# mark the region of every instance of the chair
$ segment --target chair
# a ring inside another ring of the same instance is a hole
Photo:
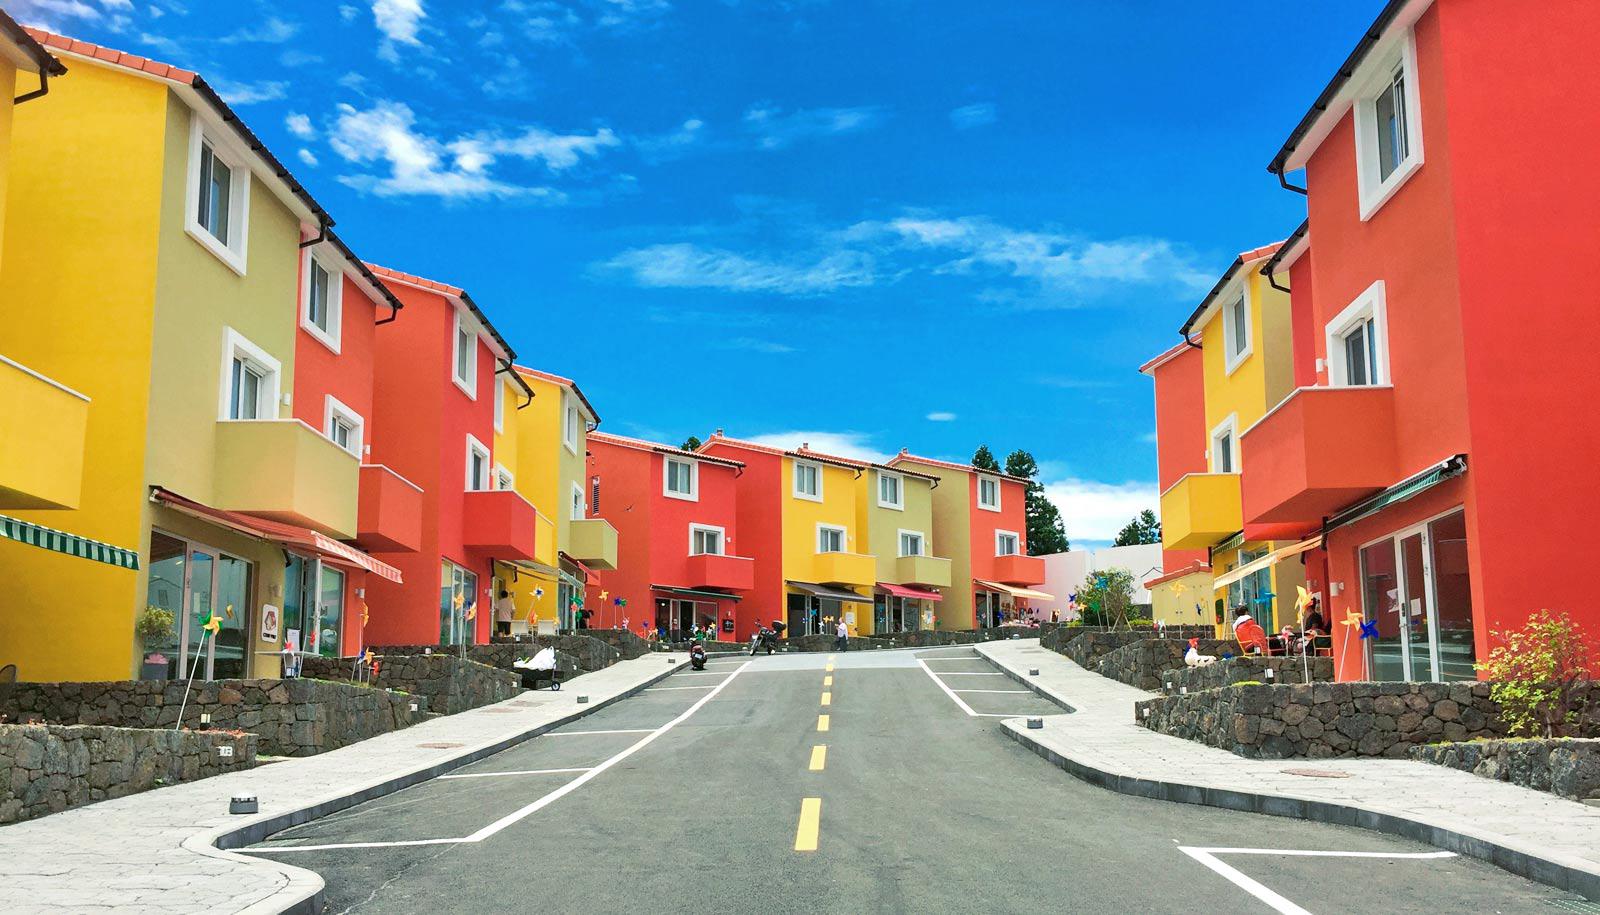
[[[18,667],[14,664],[7,664],[0,667],[0,684],[16,683],[18,679]]]
[[[1331,635],[1323,635],[1319,634],[1314,636],[1312,640],[1312,651],[1315,657],[1333,657],[1333,648]]]

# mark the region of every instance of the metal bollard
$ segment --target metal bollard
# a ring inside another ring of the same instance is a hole
[[[1029,729],[1042,729],[1044,725],[1042,717],[1029,717],[1026,721],[1026,727]]]
[[[229,814],[253,814],[258,812],[258,799],[254,796],[235,796],[230,799]]]
[[[589,701],[589,697],[586,695],[578,695],[577,698],[577,704],[587,704]]]
[[[1029,676],[1037,676],[1040,674],[1040,670],[1037,668],[1030,668],[1028,672]]]

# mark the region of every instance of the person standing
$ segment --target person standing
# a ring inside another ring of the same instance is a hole
[[[834,645],[836,650],[847,650],[848,646],[849,631],[848,624],[841,618],[838,623],[836,629],[836,637]]]
[[[496,635],[510,636],[511,623],[515,614],[515,604],[507,590],[501,588],[493,605],[493,616]]]

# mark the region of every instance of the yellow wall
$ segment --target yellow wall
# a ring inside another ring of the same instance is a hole
[[[523,376],[536,395],[526,409],[516,409],[527,397],[514,385],[507,390],[504,433],[496,436],[495,460],[514,472],[516,490],[538,509],[542,518],[537,537],[538,561],[553,567],[558,563],[557,551],[566,549],[570,532],[572,487],[585,485],[586,424],[579,424],[576,451],[567,448],[562,439],[563,417],[568,401],[582,409],[581,403],[566,387],[536,376]],[[557,583],[553,575],[547,578],[524,571],[505,583],[517,606],[519,618],[525,618],[532,607],[542,619],[557,619]],[[512,449],[505,457],[497,450],[502,442]],[[534,589],[543,589],[543,597],[535,598]]]
[[[1162,584],[1151,589],[1152,605],[1152,621],[1173,625],[1215,625],[1215,616],[1213,594],[1211,584],[1213,576],[1208,572],[1197,572]],[[1197,615],[1194,607],[1198,602],[1202,611]]]
[[[1305,585],[1305,571],[1299,557],[1291,557],[1273,565],[1271,572],[1271,589],[1275,597],[1273,601],[1273,632],[1287,624],[1293,626],[1297,624],[1294,607],[1297,586]],[[1213,555],[1213,567],[1215,574],[1220,575],[1238,566],[1241,549],[1256,554],[1286,545],[1286,542],[1248,542],[1237,548]],[[1237,585],[1230,585],[1216,590],[1215,596],[1224,600],[1224,620],[1220,630],[1231,636],[1232,609],[1236,601]],[[1208,621],[1214,623],[1214,614]],[[1214,601],[1207,606],[1214,607]]]
[[[933,555],[947,557],[951,562],[951,585],[942,591],[944,599],[935,605],[936,628],[946,630],[967,630],[973,628],[973,584],[971,570],[971,476],[965,471],[931,465],[909,462],[910,468],[940,478],[940,484],[931,490]]]
[[[782,506],[783,574],[786,580],[819,582],[819,571],[817,565],[818,523],[846,528],[845,552],[863,554],[870,552],[865,538],[861,533],[857,510],[858,487],[855,470],[821,463],[821,502],[794,496],[794,459],[784,457],[781,479],[780,501]],[[871,598],[869,589],[853,589],[865,594],[862,604],[844,604],[843,612],[854,612],[858,630],[864,618],[870,627]]]
[[[872,468],[855,480],[857,511],[857,529],[861,531],[865,546],[861,551],[875,555],[878,581],[898,583],[899,530],[917,531],[923,534],[924,553],[929,556],[944,555],[935,549],[932,482],[902,475],[902,511],[880,506],[878,501],[879,469]],[[873,633],[872,613],[858,614],[858,630],[865,635]]]
[[[1226,368],[1224,325],[1224,308],[1217,308],[1201,329],[1208,454],[1210,432],[1231,414],[1237,415],[1238,432],[1242,433],[1292,390],[1292,344],[1289,322],[1289,302],[1287,294],[1271,287],[1257,270],[1246,268],[1246,283],[1249,289],[1252,330],[1252,352],[1228,375]],[[1218,300],[1225,303],[1233,300],[1231,292]]]
[[[10,148],[12,132],[13,110],[13,98],[24,90],[19,89],[0,100],[0,214],[4,214],[6,209],[8,177],[10,170]],[[19,86],[18,74],[14,65],[7,59],[0,57],[0,87],[8,87]],[[0,232],[3,232],[3,220],[0,220]],[[3,257],[0,257],[0,267],[3,267]],[[40,104],[37,98],[32,104]],[[4,235],[0,235],[1,243]]]

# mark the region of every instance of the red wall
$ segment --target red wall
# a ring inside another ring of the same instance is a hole
[[[1028,551],[1026,523],[1025,490],[1023,484],[1000,477],[1001,495],[1001,510],[997,512],[978,508],[978,474],[968,474],[971,526],[970,548],[972,576],[978,579],[993,580],[995,560],[995,531],[1005,530],[1017,533],[1019,537],[1019,554],[1026,555]]]
[[[1206,472],[1207,468],[1205,453],[1208,434],[1205,421],[1203,357],[1200,348],[1186,347],[1183,351],[1150,371],[1154,382],[1157,437],[1158,486],[1163,493],[1186,474]],[[1163,571],[1172,571],[1197,561],[1204,562],[1209,558],[1206,550],[1167,550],[1163,549]]]
[[[600,478],[600,510],[596,516],[609,521],[618,533],[618,553],[617,570],[597,571],[586,589],[586,606],[597,608],[593,625],[600,628],[616,628],[624,615],[629,618],[631,630],[638,634],[640,621],[650,619],[655,611],[650,591],[652,569],[651,511],[655,508],[648,489],[654,455],[634,448],[606,443],[591,434],[587,441],[587,475],[591,482],[597,473]],[[627,608],[616,608],[614,599],[626,598]],[[601,590],[609,594],[604,600],[599,597]]]
[[[784,484],[782,473],[783,458],[779,455],[742,448],[715,440],[704,448],[705,453],[746,463],[745,470],[736,480],[736,516],[739,535],[735,540],[734,553],[754,559],[755,586],[739,604],[736,613],[737,636],[740,641],[748,639],[762,624],[787,618],[783,573],[781,496]]]

